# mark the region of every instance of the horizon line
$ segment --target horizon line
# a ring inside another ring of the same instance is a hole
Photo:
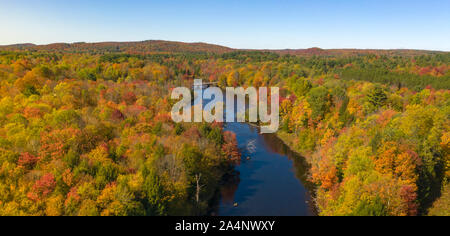
[[[71,45],[76,44],[90,44],[113,43],[141,43],[154,41],[167,42],[177,43],[194,44],[204,44],[223,47],[234,50],[241,50],[246,51],[250,50],[265,51],[286,51],[293,50],[291,51],[300,50],[316,49],[327,50],[364,50],[371,51],[369,50],[390,51],[398,51],[402,50],[409,51],[407,50],[420,51],[439,52],[443,52],[447,53],[450,52],[450,49],[428,49],[420,48],[422,49],[406,48],[344,48],[324,48],[316,46],[309,47],[305,48],[236,48],[228,46],[223,45],[219,43],[213,43],[198,41],[178,41],[174,40],[154,39],[149,39],[145,40],[139,40],[117,41],[113,40],[101,41],[83,41],[61,42],[41,43],[25,42],[21,43],[5,44],[0,44],[0,47],[7,47],[23,45],[44,46],[59,44],[67,44]]]

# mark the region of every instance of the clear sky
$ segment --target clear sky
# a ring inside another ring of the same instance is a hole
[[[235,48],[274,49],[319,47],[324,48],[429,49],[450,51],[450,0],[301,0],[159,0],[96,0],[0,0],[0,45],[20,43],[28,43],[45,44],[59,42],[141,41],[151,39],[157,39],[190,42],[204,42],[218,44]]]

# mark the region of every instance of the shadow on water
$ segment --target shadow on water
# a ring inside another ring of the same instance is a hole
[[[214,205],[213,215],[228,216],[306,216],[315,215],[314,205],[312,201],[311,193],[313,189],[313,185],[307,181],[307,176],[309,167],[305,159],[294,152],[279,139],[276,135],[270,134],[261,135],[258,128],[246,123],[230,123],[225,126],[226,130],[236,133],[239,147],[242,153],[242,161],[241,165],[236,167],[237,175],[227,177],[220,188],[219,197]],[[233,204],[238,203],[237,207]]]
[[[315,190],[315,185],[308,180],[309,175],[309,171],[311,167],[304,157],[295,152],[288,146],[279,138],[274,134],[263,134],[263,137],[266,143],[268,148],[271,152],[279,154],[289,158],[289,160],[293,161],[293,164],[296,176],[302,183],[307,189],[312,194]]]
[[[293,151],[286,145],[274,134],[260,134],[259,128],[246,123],[226,123],[225,130],[235,132],[238,144],[242,154],[242,160],[241,165],[235,167],[234,174],[227,175],[222,184],[218,192],[218,196],[212,206],[211,215],[228,216],[307,216],[316,215],[313,201],[310,193],[313,193],[313,185],[307,181],[307,176],[309,167],[305,159]],[[194,105],[199,103],[198,96],[194,101]],[[210,101],[203,100],[205,104]]]

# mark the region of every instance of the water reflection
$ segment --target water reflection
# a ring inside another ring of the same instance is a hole
[[[307,171],[309,167],[304,159],[294,152],[291,151],[282,141],[272,134],[267,134],[261,135],[258,128],[248,124],[238,123],[230,123],[225,126],[225,129],[236,133],[239,145],[243,155],[242,165],[236,167],[237,175],[229,178],[222,186],[220,190],[220,199],[216,204],[213,215],[230,216],[305,216],[314,215],[314,211],[311,202],[310,190],[312,189],[312,185],[307,181]],[[237,208],[234,203],[238,204]]]
[[[224,129],[236,133],[238,144],[242,154],[242,163],[235,168],[235,173],[228,176],[221,186],[218,199],[213,208],[211,215],[230,216],[306,216],[315,215],[310,193],[313,192],[313,186],[307,180],[307,175],[309,167],[304,158],[292,151],[275,134],[260,134],[258,127],[243,123],[227,123]],[[198,96],[193,103],[197,105],[200,101]],[[204,104],[208,103],[208,100],[203,100]],[[235,110],[235,114],[239,112]]]
[[[279,154],[288,157],[289,160],[293,161],[294,170],[297,178],[301,180],[302,184],[311,192],[315,191],[314,190],[314,184],[308,181],[308,175],[310,168],[310,166],[306,159],[295,152],[280,139],[274,134],[263,134],[263,138],[266,144],[268,149],[273,153]]]

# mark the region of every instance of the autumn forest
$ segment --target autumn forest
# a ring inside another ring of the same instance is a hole
[[[159,41],[146,41],[133,43],[87,43],[39,45],[25,44],[0,47],[0,216],[208,216],[222,180],[233,174],[244,158],[235,133],[225,130],[222,123],[174,123],[170,116],[171,107],[177,102],[170,97],[172,88],[182,86],[191,87],[194,79],[200,78],[207,82],[217,82],[220,87],[280,87],[280,129],[276,136],[305,159],[308,165],[307,180],[312,187],[313,205],[318,216],[403,216],[450,215],[450,52],[403,50],[325,50],[318,48],[302,50],[238,50],[220,46]]]

